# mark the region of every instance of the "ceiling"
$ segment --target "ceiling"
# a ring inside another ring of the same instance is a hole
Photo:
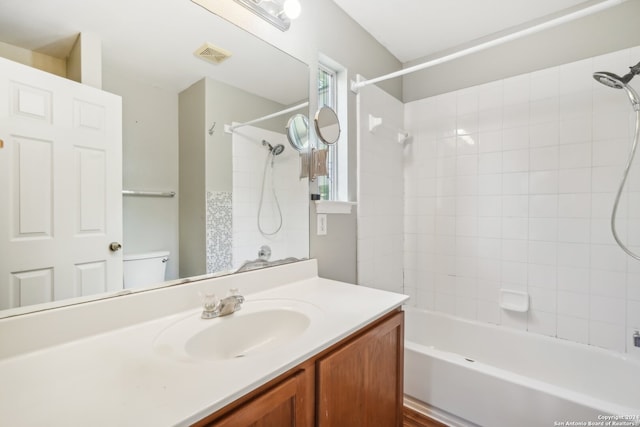
[[[308,69],[306,65],[245,31],[188,0],[157,1],[153,0],[116,0],[98,1],[76,0],[0,0],[0,41],[60,58],[67,56],[78,34],[84,32],[96,34],[102,41],[103,68],[138,78],[155,86],[180,92],[203,77],[208,76],[286,105],[298,102],[308,95]],[[205,42],[209,42],[231,52],[232,56],[221,64],[215,65],[195,57],[193,52]]]
[[[380,43],[384,46],[400,61],[404,63],[473,43],[473,41],[506,31],[514,27],[524,26],[528,23],[592,5],[601,1],[567,0],[398,0],[381,1],[360,0],[334,0],[334,2],[356,21]]]
[[[299,95],[308,91],[306,66],[300,62],[188,0],[173,0],[160,3],[154,0],[110,0],[106,1],[70,0],[0,0],[0,41],[62,58],[68,54],[78,33],[89,32],[98,35],[102,41],[103,66],[107,69],[138,77],[155,86],[181,91],[205,75],[287,105],[301,101]],[[361,25],[403,63],[472,43],[476,40],[553,15],[597,3],[603,0],[394,0],[382,1],[360,0],[334,0],[336,4]],[[219,65],[213,65],[195,57],[192,53],[206,41],[232,52],[233,56]],[[280,75],[280,81],[266,80],[275,78]]]

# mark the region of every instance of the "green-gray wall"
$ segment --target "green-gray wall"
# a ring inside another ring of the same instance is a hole
[[[640,0],[631,0],[593,15],[582,18],[482,51],[434,67],[410,74],[404,77],[403,94],[403,102],[410,102],[431,96],[555,66],[635,46],[640,45]],[[431,57],[426,57],[404,65],[409,66],[425,62],[452,52],[447,51]],[[623,73],[627,70],[611,70],[617,73]]]

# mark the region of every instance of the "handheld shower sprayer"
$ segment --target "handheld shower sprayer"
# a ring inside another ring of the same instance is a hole
[[[271,145],[268,141],[262,139],[262,145],[266,147],[269,151],[264,166],[260,199],[257,214],[257,227],[261,234],[266,237],[276,235],[282,227],[283,223],[282,211],[277,197],[273,174],[275,157],[281,154],[285,149],[284,145],[282,144]],[[265,187],[267,183],[267,172],[269,168],[270,163],[270,183],[273,200],[278,213],[278,220],[273,231],[265,231],[265,230],[262,224],[262,212],[265,199]]]
[[[640,74],[640,62],[634,66],[629,67],[630,72],[621,77],[613,73],[607,72],[595,72],[593,76],[598,82],[615,89],[624,89],[631,103],[633,109],[636,113],[635,130],[633,142],[629,156],[620,183],[613,206],[610,223],[613,236],[618,245],[630,256],[636,260],[640,260],[640,255],[635,253],[624,244],[618,235],[616,228],[616,218],[621,196],[631,168],[640,136],[640,98],[635,90],[628,83],[632,80],[634,76]]]
[[[634,76],[640,74],[640,62],[634,66],[629,67],[630,72],[621,77],[613,73],[601,71],[602,72],[595,72],[593,75],[594,78],[601,83],[613,88],[620,89],[624,88]]]
[[[640,62],[634,66],[629,67],[630,71],[622,77],[610,72],[600,71],[593,74],[595,80],[609,87],[616,89],[624,89],[628,96],[635,112],[640,110],[640,99],[636,91],[630,86],[628,84],[636,75],[640,74]]]
[[[279,155],[283,152],[285,148],[283,144],[277,144],[273,146],[267,141],[266,140],[262,140],[262,145],[267,147],[269,149],[270,153],[274,155],[275,156]]]

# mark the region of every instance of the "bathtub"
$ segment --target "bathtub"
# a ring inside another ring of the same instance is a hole
[[[562,340],[462,319],[447,315],[406,307],[405,338],[405,391],[406,401],[436,419],[449,425],[498,427],[507,426],[527,426],[610,425],[640,426],[640,361],[626,358],[619,354],[593,347]]]

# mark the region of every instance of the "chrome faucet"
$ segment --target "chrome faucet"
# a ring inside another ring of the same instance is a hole
[[[229,289],[228,295],[224,299],[219,300],[212,294],[203,295],[203,310],[201,318],[205,319],[218,318],[216,317],[226,316],[240,310],[245,299],[241,294],[240,296],[238,289]]]

